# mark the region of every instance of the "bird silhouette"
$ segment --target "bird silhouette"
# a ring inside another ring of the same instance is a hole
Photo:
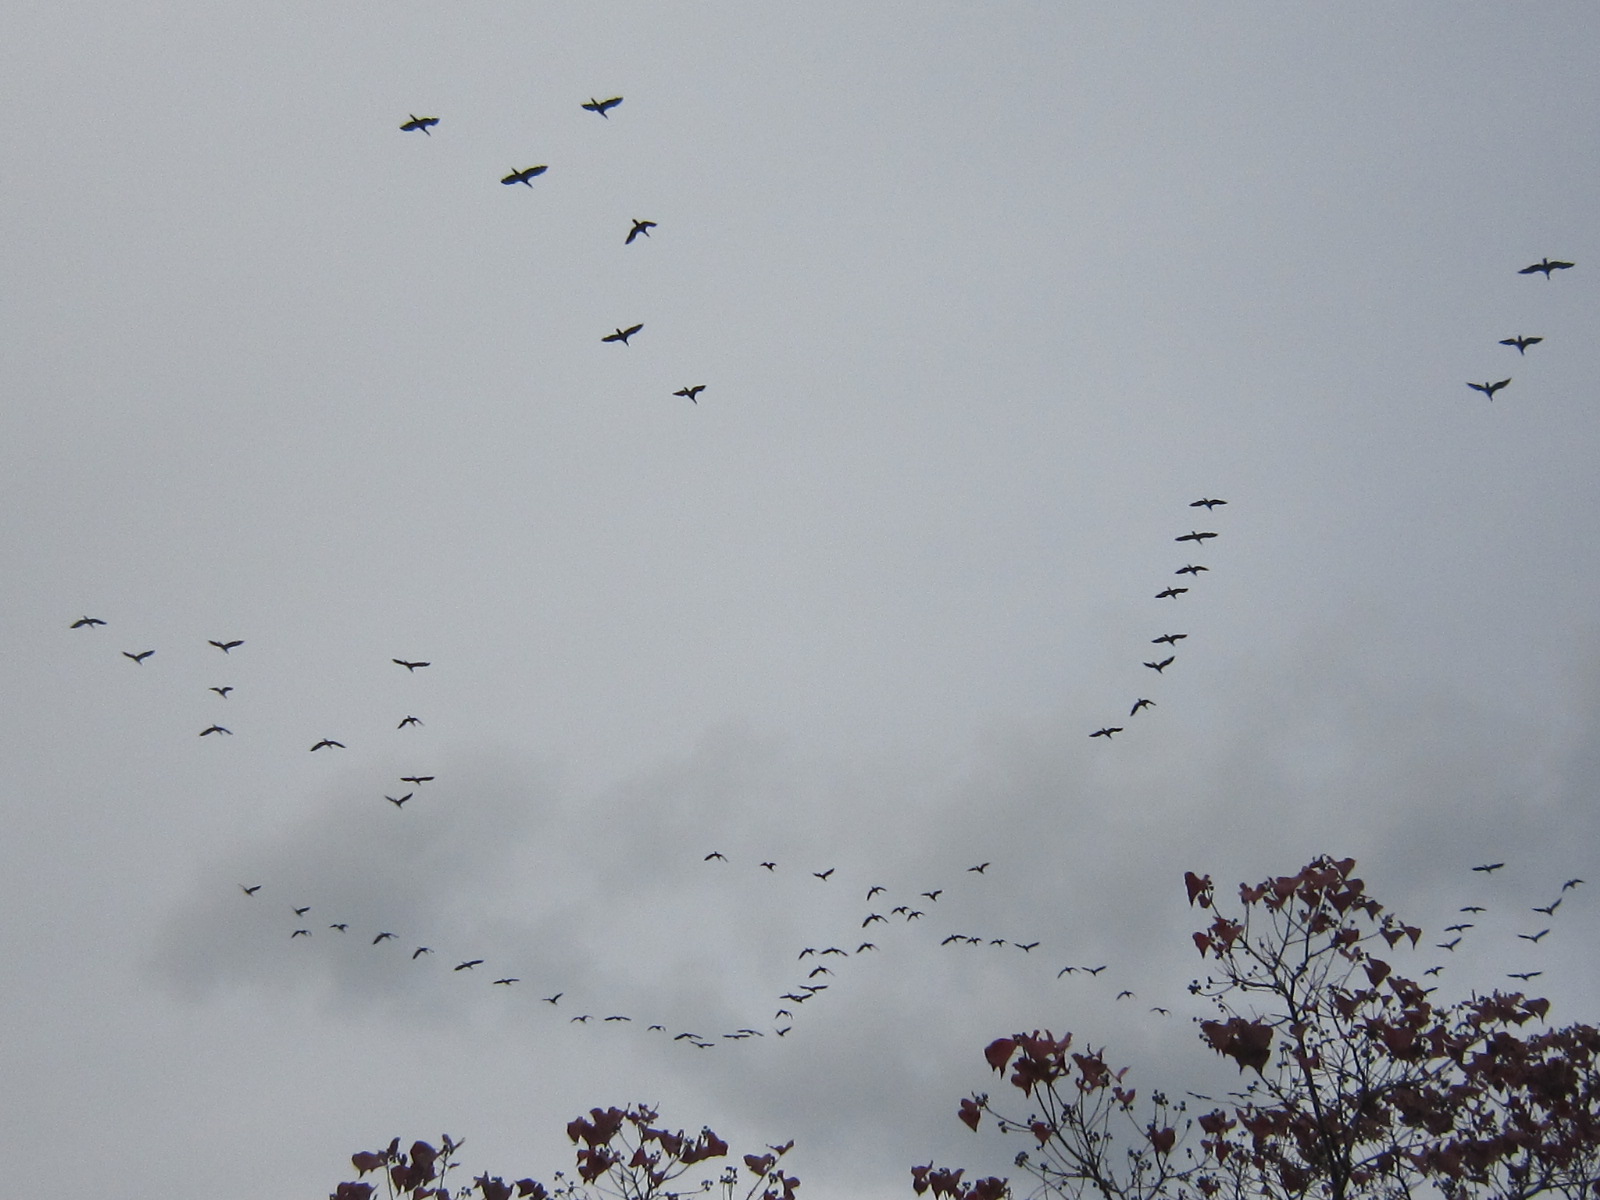
[[[346,748],[344,744],[335,740],[324,738],[309,748],[313,752],[325,748]]]
[[[398,808],[402,808],[406,802],[413,798],[414,793],[408,793],[403,796],[398,798],[385,795],[385,799],[392,803]]]
[[[477,960],[465,960],[452,969],[458,971],[474,968],[476,965],[480,965],[484,960],[479,959]]]
[[[770,872],[775,871],[776,863],[768,861],[758,864],[762,867],[766,869]]]
[[[243,644],[243,639],[236,639],[225,642],[216,640],[209,640],[209,644],[221,650],[226,653]]]
[[[859,954],[869,950],[876,950],[877,948],[875,944],[870,942],[863,942],[858,947],[855,953]]]
[[[1482,913],[1487,911],[1485,907],[1473,905],[1461,907],[1458,911],[1466,913]]]
[[[1141,709],[1155,706],[1154,702],[1146,698],[1139,698],[1135,702],[1130,710],[1130,717],[1137,714]]]
[[[397,729],[402,729],[408,726],[420,727],[423,723],[417,717],[408,715],[397,725]]]
[[[1156,671],[1158,674],[1163,673],[1165,668],[1175,661],[1175,656],[1171,655],[1158,662],[1145,661],[1143,665]]]
[[[371,944],[376,945],[385,940],[393,939],[397,936],[391,932],[380,932],[374,938]]]
[[[85,627],[105,626],[105,621],[87,616],[83,616],[71,624],[70,628],[75,629]]]
[[[557,1005],[558,1001],[564,994],[564,992],[558,992],[551,996],[541,998],[543,1002],[549,1003],[553,1006]]]
[[[1030,953],[1032,949],[1037,947],[1041,942],[1036,941],[1028,943],[1011,943],[1017,948],[1021,950],[1025,953]]]
[[[1186,593],[1189,589],[1185,587],[1169,587],[1156,594],[1155,598],[1175,598],[1180,595]]]
[[[706,385],[701,384],[682,388],[672,394],[675,396],[689,398],[692,402],[697,404],[697,395],[705,389]]]
[[[647,220],[633,219],[633,226],[625,240],[625,245],[632,244],[639,235],[650,236],[649,230],[657,226],[656,222]]]
[[[642,329],[642,323],[633,325],[625,329],[617,328],[614,333],[603,336],[600,340],[606,343],[614,343],[618,342],[627,345],[631,337]]]
[[[1437,948],[1441,948],[1452,952],[1462,939],[1459,935],[1447,943],[1442,943],[1436,944]]]
[[[492,981],[496,985],[510,985],[520,981],[517,977],[504,977]]]
[[[1090,738],[1104,737],[1110,740],[1116,733],[1123,732],[1123,727],[1103,727],[1089,734]]]
[[[348,928],[348,923],[334,923],[329,925],[327,928],[341,932],[347,932]]]
[[[430,127],[439,123],[439,117],[418,117],[413,114],[408,114],[410,119],[399,127],[403,131],[421,130],[426,135],[431,136]]]
[[[420,946],[415,949],[411,957],[413,961],[424,954],[429,954],[434,953],[430,947]]]
[[[435,776],[414,776],[410,777],[401,777],[400,781],[418,785],[434,780]]]
[[[928,899],[932,902],[936,902],[944,889],[939,889],[932,891],[926,891],[919,894]]]
[[[128,658],[142,665],[143,661],[153,654],[153,649],[138,653],[126,652],[122,652],[123,656]]]
[[[515,169],[501,180],[502,184],[509,185],[520,183],[531,188],[531,179],[544,173],[549,167],[545,164],[541,164],[522,169]]]
[[[1572,878],[1563,883],[1562,888],[1563,892],[1586,882],[1580,878]]]
[[[727,861],[726,857],[720,852],[713,851],[704,856],[703,861],[719,860],[725,862]]]
[[[291,940],[296,937],[303,936],[310,937],[311,935],[310,931],[306,929],[296,929],[291,935]]]
[[[886,888],[881,885],[872,885],[868,890],[866,894],[866,899],[870,900],[874,895],[885,892]]]
[[[203,737],[213,734],[223,734],[232,735],[231,730],[216,724],[214,724],[199,732],[199,736]]]
[[[1217,505],[1226,505],[1227,501],[1219,499],[1209,498],[1202,498],[1188,504],[1191,507],[1205,507],[1208,511],[1212,511]]]
[[[303,916],[310,911],[310,906],[298,906],[291,909],[298,916]]]
[[[1210,571],[1207,566],[1189,564],[1181,568],[1177,569],[1174,573],[1179,574],[1189,574],[1197,577],[1198,573]]]
[[[261,889],[262,885],[239,885],[242,891],[248,896],[252,896]]]
[[[966,870],[970,873],[976,873],[983,874],[991,864],[987,861],[977,865],[971,866]]]
[[[1473,871],[1489,874],[1507,865],[1503,862],[1495,862],[1497,863],[1478,865],[1470,869]]]
[[[1093,976],[1096,976],[1108,968],[1103,964],[1097,967],[1082,967],[1078,968]]]
[[[1174,540],[1178,542],[1191,541],[1199,543],[1209,539],[1213,539],[1219,536],[1216,532],[1209,532],[1193,531],[1189,534],[1177,536]]]
[[[826,883],[837,868],[830,868],[821,872],[813,872],[814,876]]]
[[[1544,258],[1539,262],[1521,269],[1517,273],[1526,275],[1536,273],[1543,273],[1547,281],[1554,270],[1574,268],[1575,263]]]
[[[391,661],[406,668],[408,672],[413,672],[419,668],[430,666],[432,663],[425,661],[415,661],[401,660],[397,658],[391,660]]]
[[[1518,939],[1527,940],[1536,944],[1551,931],[1547,927],[1538,933],[1533,935],[1525,934],[1520,934],[1516,935]]]
[[[1152,639],[1152,644],[1160,644],[1164,643],[1175,647],[1176,641],[1185,639],[1189,635],[1182,633],[1168,633],[1156,638]]]
[[[1514,346],[1519,350],[1519,354],[1525,354],[1525,350],[1528,346],[1540,343],[1545,339],[1541,337],[1530,337],[1519,335],[1513,338],[1503,339],[1498,343],[1507,346]]]
[[[1560,906],[1563,898],[1559,897],[1548,906],[1534,907],[1532,911],[1546,915],[1553,916],[1554,911]]]
[[[622,103],[624,97],[616,96],[602,101],[591,98],[590,102],[580,105],[585,110],[594,112],[608,119],[608,111]]]
[[[231,686],[224,686],[220,687],[214,687],[208,688],[226,700],[228,694],[235,689]]]
[[[1486,382],[1482,384],[1468,382],[1467,387],[1482,392],[1492,401],[1495,392],[1504,388],[1511,382],[1511,378],[1509,378],[1496,382]]]
[[[1532,972],[1509,973],[1507,977],[1526,981],[1544,974],[1542,971],[1530,971]]]
[[[887,919],[882,914],[872,913],[862,922],[861,928],[865,928],[873,922],[880,922],[887,923]]]

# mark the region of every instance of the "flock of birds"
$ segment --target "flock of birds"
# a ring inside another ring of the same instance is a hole
[[[1152,639],[1150,644],[1162,647],[1160,651],[1153,652],[1153,660],[1144,660],[1143,665],[1161,675],[1176,661],[1177,643],[1188,638],[1187,632],[1166,632]],[[1220,535],[1214,531],[1191,530],[1188,534],[1178,535],[1174,540],[1179,543],[1192,543],[1197,548]],[[1189,586],[1169,584],[1154,595],[1157,600],[1177,600],[1189,592]],[[1175,570],[1174,575],[1187,576],[1191,582],[1198,581],[1200,574],[1210,571],[1210,567],[1190,562]],[[1117,734],[1125,731],[1123,726],[1104,725],[1089,734],[1090,738],[1105,738],[1108,742]],[[1134,699],[1126,719],[1130,719],[1147,709],[1155,706],[1155,701],[1143,696]],[[1226,500],[1203,497],[1190,503],[1190,508],[1205,508],[1209,514],[1216,508],[1227,504]]]
[[[533,188],[532,180],[544,174],[548,169],[548,164],[538,164],[527,167],[513,169],[500,180],[503,185],[523,185]],[[644,323],[635,323],[625,327],[619,326],[599,339],[603,343],[628,346],[632,337],[642,331]],[[610,111],[623,103],[623,96],[613,96],[603,100],[593,98],[579,107],[609,120]],[[430,137],[432,128],[440,123],[440,118],[433,116],[420,117],[414,114],[408,114],[409,119],[398,127],[404,132],[419,131]],[[658,222],[646,219],[632,218],[632,225],[624,240],[624,245],[632,245],[640,236],[649,237],[651,230],[658,227]],[[671,394],[677,397],[686,398],[697,405],[699,394],[706,390],[706,384],[685,385]]]
[[[1521,269],[1517,273],[1524,275],[1542,274],[1548,282],[1554,271],[1574,268],[1575,263],[1546,258]],[[1507,387],[1512,381],[1511,376],[1499,381],[1468,382],[1467,387],[1482,393],[1492,402],[1495,393]],[[1499,340],[1499,345],[1516,348],[1520,356],[1524,356],[1528,347],[1541,343],[1544,337],[1519,335]]]

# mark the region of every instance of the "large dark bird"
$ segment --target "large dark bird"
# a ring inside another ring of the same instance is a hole
[[[243,644],[243,640],[238,639],[225,642],[214,640],[208,640],[210,644],[226,653],[230,652],[232,648],[238,647]]]
[[[693,402],[697,404],[697,395],[704,390],[706,385],[701,384],[683,388],[673,393],[674,396],[688,398]]]
[[[1507,386],[1512,379],[1508,378],[1498,382],[1487,382],[1480,384],[1470,382],[1466,385],[1475,390],[1483,392],[1491,401],[1495,392]]]
[[[343,743],[330,739],[325,738],[320,740],[309,749],[314,752],[324,748],[346,748]]]
[[[1176,641],[1184,639],[1189,635],[1181,633],[1174,634],[1169,633],[1156,638],[1152,639],[1152,644],[1160,644],[1165,643],[1171,645],[1175,645]]]
[[[1503,861],[1490,864],[1485,864],[1473,867],[1471,870],[1488,874],[1502,868],[1506,865]]]
[[[624,97],[616,96],[603,101],[592,98],[589,102],[581,105],[584,110],[594,112],[608,119],[608,111],[622,103]]]
[[[1554,911],[1562,904],[1562,898],[1558,897],[1557,899],[1547,906],[1534,907],[1532,911],[1553,917]]]
[[[140,664],[154,653],[153,649],[135,654],[131,652],[122,652],[124,656]]]
[[[397,729],[402,729],[408,726],[416,726],[420,727],[422,723],[417,717],[408,715],[397,725]]]
[[[84,616],[71,624],[70,628],[74,629],[85,627],[103,626],[107,623],[102,620],[86,616]]]
[[[1209,498],[1203,498],[1190,503],[1189,507],[1206,507],[1208,511],[1213,510],[1215,506],[1228,504],[1225,500]]]
[[[376,945],[384,940],[393,939],[397,936],[391,932],[381,932],[376,935],[371,944]]]
[[[618,327],[613,334],[602,336],[602,342],[611,343],[619,342],[627,346],[630,337],[642,329],[642,324],[636,324],[625,329]]]
[[[719,860],[725,862],[727,861],[726,857],[720,852],[715,851],[705,855],[703,861]]]
[[[1142,709],[1154,706],[1154,702],[1146,698],[1139,698],[1135,702],[1130,710],[1130,717],[1138,713]]]
[[[1515,935],[1520,939],[1527,940],[1536,944],[1551,931],[1547,928],[1534,935],[1522,934]]]
[[[814,876],[825,882],[829,879],[837,868],[830,868],[822,872],[813,872]]]
[[[967,872],[983,874],[991,863],[985,862],[980,864],[967,868]]]
[[[1197,577],[1200,572],[1205,572],[1209,571],[1208,566],[1189,564],[1184,567],[1176,570],[1175,573],[1180,574],[1189,574]]]
[[[632,244],[635,239],[642,234],[648,238],[650,228],[657,227],[657,223],[649,220],[633,219],[633,226],[625,240],[625,245]]]
[[[1156,594],[1155,598],[1174,598],[1182,594],[1186,593],[1189,589],[1185,587],[1169,587]]]
[[[239,885],[244,893],[248,896],[252,896],[261,889],[262,885]]]
[[[397,658],[391,660],[391,661],[406,668],[410,672],[414,672],[415,669],[431,665],[431,663],[426,661],[413,661],[401,660]]]
[[[213,734],[224,734],[231,735],[232,731],[217,724],[213,724],[200,732],[199,736],[203,737]]]
[[[430,127],[439,123],[439,117],[418,117],[413,114],[408,114],[410,119],[399,128],[403,131],[421,130],[426,135],[431,136]]]
[[[411,958],[414,961],[422,955],[434,953],[430,947],[420,946],[415,949]]]
[[[1104,737],[1110,740],[1116,733],[1123,732],[1123,727],[1103,727],[1089,734],[1090,738],[1100,737]]]
[[[1192,531],[1190,534],[1177,536],[1174,540],[1178,542],[1189,541],[1201,542],[1205,540],[1216,538],[1218,534],[1214,532],[1209,532]]]
[[[414,793],[408,793],[403,796],[398,798],[386,795],[385,798],[398,808],[402,808],[405,803],[413,798]]]
[[[1543,273],[1547,281],[1554,270],[1572,268],[1575,264],[1565,261],[1551,260],[1544,258],[1539,263],[1533,264],[1518,271],[1519,274]]]
[[[1142,664],[1150,668],[1156,670],[1158,674],[1164,672],[1165,667],[1175,661],[1175,656],[1169,656],[1158,662],[1147,661]]]
[[[502,184],[511,185],[521,183],[531,188],[531,179],[544,173],[548,168],[546,164],[542,164],[514,171],[501,179]]]
[[[1498,344],[1509,346],[1514,346],[1519,350],[1519,354],[1525,354],[1526,347],[1543,341],[1543,337],[1528,337],[1520,335],[1513,338],[1503,339]]]
[[[484,960],[465,960],[452,969],[458,971],[469,969],[481,964]]]
[[[420,786],[421,784],[436,779],[432,776],[415,776],[411,777],[401,777],[400,781],[409,783]]]
[[[228,695],[234,688],[231,686],[223,686],[221,687],[212,687],[209,689],[216,693],[223,698],[226,699]]]

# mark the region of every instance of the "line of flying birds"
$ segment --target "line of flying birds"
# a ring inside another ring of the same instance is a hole
[[[1548,282],[1554,271],[1574,268],[1575,263],[1544,258],[1539,262],[1523,268],[1516,273],[1524,275],[1543,274]],[[1492,402],[1495,393],[1507,387],[1513,379],[1509,377],[1500,381],[1468,382],[1467,387],[1482,393]],[[1499,340],[1500,345],[1516,348],[1520,356],[1524,355],[1528,347],[1542,342],[1544,337],[1519,335]]]
[[[1153,660],[1144,660],[1143,665],[1160,675],[1177,660],[1174,652],[1178,642],[1189,637],[1187,633],[1168,632],[1152,639],[1151,644],[1163,647],[1163,651],[1154,653]],[[1217,532],[1193,530],[1174,539],[1177,543],[1193,543],[1196,548],[1219,536]],[[1177,599],[1188,593],[1189,587],[1170,584],[1154,595],[1157,600]],[[1191,562],[1177,569],[1174,575],[1189,576],[1192,581],[1197,581],[1201,573],[1210,571],[1209,567]],[[1190,503],[1190,508],[1205,508],[1209,514],[1217,507],[1226,505],[1228,501],[1209,497],[1203,497]],[[1089,734],[1090,738],[1104,738],[1109,742],[1116,734],[1124,732],[1124,727],[1104,725]],[[1155,701],[1145,697],[1138,697],[1133,703],[1127,715],[1130,719],[1146,709],[1155,707]]]
[[[514,169],[500,179],[503,185],[524,185],[532,189],[532,180],[546,173],[549,168],[548,164],[538,164],[526,167]],[[631,337],[641,332],[644,327],[642,321],[625,327],[620,325],[600,338],[601,343],[629,346]],[[579,106],[583,109],[608,120],[610,111],[623,103],[623,96],[613,96],[603,100],[592,98]],[[420,131],[431,138],[431,129],[440,123],[438,116],[420,116],[408,114],[409,119],[398,127],[405,132]],[[649,237],[651,230],[658,227],[658,223],[647,219],[631,218],[632,224],[624,240],[624,245],[632,245],[638,237]],[[674,396],[688,399],[697,406],[699,395],[707,389],[705,383],[685,386],[673,392]]]

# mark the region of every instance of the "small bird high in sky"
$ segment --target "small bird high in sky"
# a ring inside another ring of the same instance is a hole
[[[602,337],[601,341],[607,343],[620,343],[627,345],[631,337],[642,329],[642,323],[633,325],[625,329],[619,327],[611,334]]]
[[[584,110],[594,112],[603,117],[608,118],[609,110],[621,104],[624,98],[620,96],[616,96],[603,101],[592,98],[590,101],[581,105]]]
[[[1518,349],[1519,354],[1525,354],[1526,347],[1542,342],[1544,338],[1537,336],[1530,337],[1521,335],[1501,340],[1499,344],[1507,346],[1513,346]]]
[[[643,235],[648,237],[650,229],[657,227],[657,222],[639,219],[634,219],[632,227],[625,240],[625,245],[631,245],[638,236]]]
[[[1519,270],[1519,274],[1543,273],[1548,281],[1553,271],[1572,268],[1576,265],[1571,262],[1556,260],[1545,258],[1538,263],[1533,264]]]
[[[521,183],[531,188],[531,180],[547,171],[548,167],[545,163],[521,169],[515,169],[501,180],[502,184],[510,185]]]
[[[399,127],[403,131],[411,131],[420,130],[431,137],[430,127],[439,124],[439,117],[418,117],[413,114],[408,114],[410,119]]]
[[[1468,382],[1467,386],[1473,389],[1484,393],[1491,401],[1495,392],[1504,388],[1510,383],[1512,379],[1508,378],[1497,382],[1486,382],[1482,384]]]

